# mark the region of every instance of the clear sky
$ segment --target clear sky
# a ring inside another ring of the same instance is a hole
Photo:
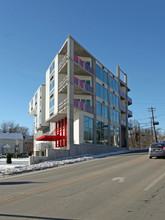
[[[28,116],[28,105],[35,92],[42,83],[45,83],[45,72],[66,39],[67,35],[71,35],[95,57],[112,72],[116,75],[116,65],[119,65],[123,71],[127,73],[128,79],[128,85],[131,90],[129,95],[133,100],[133,105],[129,107],[133,114],[133,119],[137,119],[141,123],[150,122],[148,109],[152,106],[156,108],[155,115],[160,124],[158,127],[165,131],[165,93],[164,95],[165,82],[165,0],[65,0],[0,0],[0,123],[4,121],[13,121],[21,126],[28,126],[32,134],[33,126],[33,116]]]

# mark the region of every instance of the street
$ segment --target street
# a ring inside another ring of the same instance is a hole
[[[40,171],[12,176],[8,176],[0,179],[0,220],[10,219],[14,220],[23,219],[67,219],[78,219],[119,220],[134,219],[132,220],[151,219],[164,220],[165,212],[164,206],[165,202],[165,159],[149,159],[147,153],[134,153],[117,155],[93,160],[70,165],[63,166]]]

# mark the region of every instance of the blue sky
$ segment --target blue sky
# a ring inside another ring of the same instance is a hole
[[[67,35],[71,35],[74,38],[112,72],[116,75],[116,65],[119,65],[123,71],[127,73],[128,77],[128,85],[131,90],[129,95],[133,100],[133,105],[129,107],[133,112],[133,119],[137,119],[141,123],[150,122],[148,109],[152,106],[156,108],[155,115],[160,124],[158,127],[165,131],[165,100],[164,96],[165,74],[165,30],[164,26],[165,18],[165,0],[159,0],[89,0],[21,0],[0,0],[0,101],[0,123],[4,121],[13,121],[23,126],[27,126],[32,133],[33,127],[33,116],[28,116],[28,104],[41,83],[45,83],[45,72],[46,70],[66,39]]]

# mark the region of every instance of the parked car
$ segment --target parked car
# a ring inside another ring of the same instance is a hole
[[[153,143],[149,148],[149,158],[151,159],[153,157],[165,157],[165,143]]]

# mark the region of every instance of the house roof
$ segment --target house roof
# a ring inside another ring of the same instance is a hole
[[[18,140],[16,139],[20,140],[23,140],[23,135],[20,133],[8,133],[10,132],[4,133],[0,132],[0,139],[11,139]]]

